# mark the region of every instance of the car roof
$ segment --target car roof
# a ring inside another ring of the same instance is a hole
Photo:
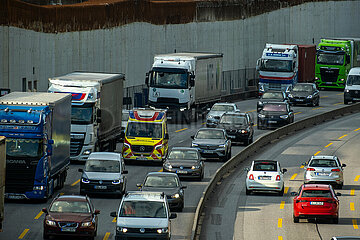
[[[330,189],[330,185],[326,184],[303,184],[303,190],[328,190]]]
[[[198,149],[189,147],[172,147],[170,150],[170,151],[175,150],[180,150],[193,151],[198,152]]]
[[[312,155],[311,160],[316,159],[334,159],[334,161],[337,157],[333,155],[332,156],[330,155],[316,155],[318,156],[313,156]]]
[[[213,105],[227,105],[236,106],[236,104],[234,103],[230,103],[225,102],[221,103],[216,103]]]
[[[224,133],[225,130],[221,128],[201,128],[199,129],[198,130],[198,131],[202,130],[213,131],[223,131]]]
[[[234,115],[241,116],[245,116],[248,114],[246,113],[241,112],[235,111],[237,112],[226,112],[221,116],[228,115]]]
[[[124,196],[124,201],[153,201],[162,202],[165,200],[164,193],[159,192],[143,191],[128,191]]]
[[[360,75],[360,67],[353,67],[355,68],[351,68],[349,72],[349,75]]]
[[[76,195],[61,195],[57,197],[53,200],[56,201],[87,201],[87,197],[86,196]]]
[[[88,159],[92,159],[105,160],[118,160],[118,162],[121,158],[121,154],[112,152],[94,152],[89,155]]]
[[[255,160],[252,162],[257,163],[261,162],[272,163],[277,163],[277,161],[275,160]]]
[[[177,176],[175,177],[179,176],[175,173],[165,172],[150,172],[146,175],[149,176],[151,175],[152,176]]]
[[[288,105],[288,103],[284,102],[266,102],[268,103],[264,103],[264,105]]]

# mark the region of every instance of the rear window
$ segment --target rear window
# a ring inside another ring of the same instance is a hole
[[[302,193],[301,197],[324,197],[328,198],[332,197],[330,190],[304,190]]]
[[[258,163],[254,163],[253,170],[254,171],[277,171],[277,165],[276,163],[268,162],[256,162]]]
[[[331,159],[314,159],[310,162],[309,166],[312,167],[337,167],[337,164],[335,160]]]

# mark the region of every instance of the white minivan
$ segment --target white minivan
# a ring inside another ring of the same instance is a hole
[[[350,102],[360,101],[360,67],[355,67],[350,70],[347,78],[346,85],[344,91],[344,103],[347,104]]]

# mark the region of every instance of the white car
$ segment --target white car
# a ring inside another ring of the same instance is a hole
[[[247,171],[246,184],[246,195],[250,195],[254,191],[273,191],[278,192],[278,195],[282,196],[284,192],[284,180],[283,175],[288,169],[281,169],[279,162],[272,160],[256,160],[252,162],[251,167],[244,169]]]

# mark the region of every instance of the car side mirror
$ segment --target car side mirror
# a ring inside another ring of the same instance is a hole
[[[337,193],[334,195],[338,196],[342,196],[343,195],[339,192],[335,192]]]
[[[285,173],[287,172],[287,169],[283,168],[285,169],[282,169],[282,172]]]
[[[247,167],[243,169],[245,170],[243,171],[249,172],[251,170],[249,169],[251,168]]]
[[[192,134],[191,139],[194,139],[194,135],[193,136]]]
[[[112,217],[117,217],[117,213],[115,212],[111,212],[110,215]]]
[[[169,139],[169,135],[170,134],[166,133],[165,132],[164,139]]]
[[[94,212],[95,216],[96,215],[100,214],[100,210],[97,210],[97,208]]]
[[[78,171],[79,172],[83,172],[83,169],[79,168]]]
[[[188,187],[186,186],[182,186],[181,189],[186,189]]]
[[[47,213],[48,213],[48,212],[47,208],[42,208],[42,212]]]
[[[291,192],[291,196],[298,196],[298,193],[296,192]]]
[[[340,165],[343,167],[344,167],[348,166],[345,164]]]
[[[139,188],[143,187],[142,186],[142,184],[139,184],[139,183],[135,185]]]
[[[173,219],[177,218],[177,214],[175,213],[171,213],[169,219]]]
[[[128,170],[124,170],[123,172],[122,170],[122,174],[128,174]]]

